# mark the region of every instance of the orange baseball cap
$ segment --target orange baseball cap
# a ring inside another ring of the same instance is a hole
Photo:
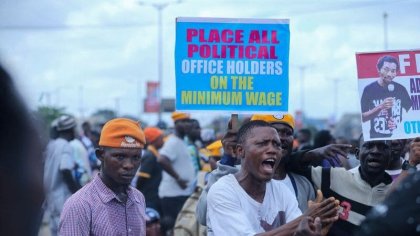
[[[209,152],[209,156],[213,156],[220,157],[222,156],[222,144],[221,140],[218,140],[208,145],[206,148]]]
[[[171,116],[174,122],[175,121],[176,121],[184,119],[189,119],[190,117],[191,116],[187,113],[177,112],[173,112]]]
[[[251,117],[251,121],[256,120],[260,120],[265,121],[268,123],[281,123],[285,124],[289,126],[293,129],[295,128],[295,124],[293,116],[289,114],[270,115],[256,114]]]
[[[118,148],[143,148],[146,142],[145,135],[143,131],[140,126],[140,123],[129,119],[123,118],[117,118],[109,121],[103,126],[101,133],[99,142],[99,146],[102,146]]]
[[[163,135],[163,131],[158,128],[154,127],[148,127],[144,129],[144,133],[146,138],[147,143],[150,143],[156,140],[159,136]]]

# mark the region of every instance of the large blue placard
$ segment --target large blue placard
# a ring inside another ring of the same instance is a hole
[[[290,33],[288,20],[260,19],[193,18],[177,18],[176,25],[176,43],[175,56],[176,78],[176,110],[187,111],[205,110],[212,111],[229,111],[235,113],[276,113],[288,111],[288,104],[289,82],[288,77]]]

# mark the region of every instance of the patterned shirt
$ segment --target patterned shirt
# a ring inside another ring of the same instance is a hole
[[[142,235],[146,235],[145,206],[145,201],[143,195],[137,190],[130,186],[127,190],[128,197],[126,203],[119,201],[115,193],[104,184],[97,174],[93,180],[69,198],[64,205],[60,220],[59,231],[59,235]]]

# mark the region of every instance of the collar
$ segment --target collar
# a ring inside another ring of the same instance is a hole
[[[103,203],[107,203],[113,200],[114,199],[119,202],[120,202],[117,197],[115,193],[103,183],[102,179],[99,177],[99,173],[93,178],[92,183],[96,189],[99,196],[99,197]],[[139,198],[136,194],[135,195],[131,186],[128,186],[127,190],[127,205],[131,205],[134,202],[140,203],[141,202]]]
[[[384,185],[388,185],[392,183],[392,178],[389,174],[384,171],[385,173],[383,178],[380,183],[381,184],[379,184],[375,186],[373,187],[375,187],[379,186],[383,184]],[[362,181],[366,183],[370,186],[370,184],[368,183],[362,178],[361,173],[361,167],[360,165],[357,172],[355,172],[355,173],[358,178]]]

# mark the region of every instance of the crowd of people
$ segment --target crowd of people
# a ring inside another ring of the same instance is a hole
[[[33,117],[20,98],[9,75],[0,67],[1,113],[1,129],[5,134],[0,147],[1,202],[0,235],[37,235],[43,217],[47,216],[51,235],[305,235],[416,235],[420,233],[419,174],[416,165],[420,164],[420,139],[379,140],[365,141],[362,134],[356,141],[334,136],[328,129],[313,133],[310,129],[297,129],[292,114],[272,115],[256,114],[240,120],[234,115],[219,138],[213,131],[201,129],[200,122],[188,113],[172,112],[173,129],[161,129],[156,126],[143,127],[141,123],[125,118],[112,118],[101,127],[99,139],[93,136],[88,121],[79,124],[73,115],[63,114],[51,122],[50,140],[42,140]]]

